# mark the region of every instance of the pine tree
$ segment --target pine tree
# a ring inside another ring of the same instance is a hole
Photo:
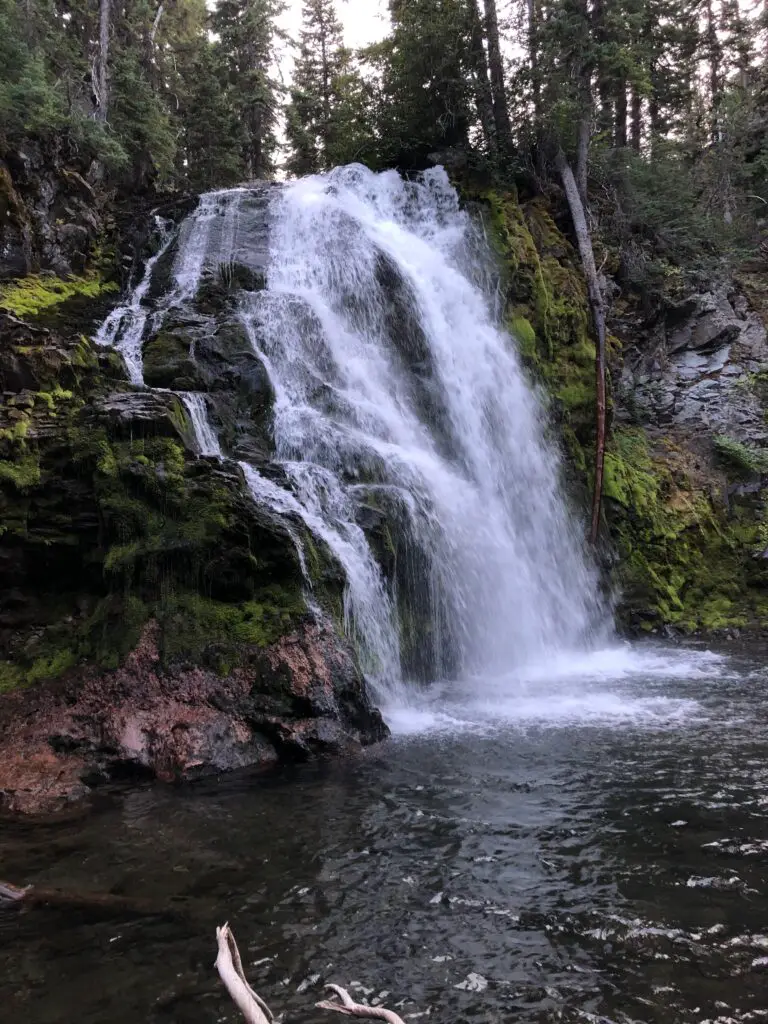
[[[473,101],[471,86],[473,70],[478,64],[472,52],[469,11],[464,0],[390,0],[390,12],[393,28],[390,37],[376,47],[368,48],[367,56],[382,84],[378,116],[378,134],[382,141],[382,162],[407,168],[428,166],[434,154],[453,149],[468,153]]]
[[[282,0],[219,0],[213,18],[213,26],[219,37],[226,67],[226,87],[242,129],[243,162],[247,176],[251,178],[265,177],[272,173],[277,142],[275,134],[279,115],[279,87],[272,77],[272,68],[278,36],[276,20],[286,7]]]
[[[341,23],[338,18],[333,0],[304,0],[299,54],[296,63],[290,101],[286,114],[287,120],[286,134],[292,152],[287,165],[292,174],[303,175],[330,168],[333,162],[329,153],[331,137],[334,133],[333,119],[337,100],[337,83],[348,61],[348,55],[344,48]]]
[[[241,132],[236,115],[224,86],[224,59],[217,45],[204,38],[196,42],[193,55],[187,54],[182,68],[179,117],[182,127],[181,145],[183,152],[183,166],[180,171],[190,188],[202,191],[229,185],[245,177]]]

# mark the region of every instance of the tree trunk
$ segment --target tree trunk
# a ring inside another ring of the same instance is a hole
[[[540,17],[540,11],[537,0],[527,0],[528,36],[528,52],[531,81],[534,121],[537,140],[540,133],[542,121],[541,116],[541,86],[538,55],[538,25]]]
[[[588,163],[590,140],[590,117],[589,108],[587,108],[579,123],[577,133],[577,151],[575,177],[582,205],[586,212],[588,206]]]
[[[604,301],[598,277],[584,203],[575,177],[565,154],[561,148],[557,152],[556,164],[568,202],[587,285],[588,294],[596,335],[596,435],[595,466],[590,539],[593,545],[597,541],[600,523],[605,455],[606,414],[605,321]]]
[[[626,82],[620,81],[617,87],[615,105],[615,128],[614,143],[617,148],[622,149],[627,147],[628,140],[627,133],[627,91]]]
[[[498,149],[493,102],[493,96],[489,79],[488,66],[484,44],[484,33],[477,0],[470,0],[470,50],[473,63],[475,82],[475,98],[479,119],[490,157],[497,156]]]
[[[641,149],[642,137],[642,99],[637,85],[633,84],[631,94],[630,136],[630,144],[632,149],[639,154]]]
[[[108,64],[111,21],[111,0],[100,0],[99,43],[96,66],[96,119],[102,122],[106,122],[108,116],[109,96]]]
[[[159,5],[153,22],[150,34],[150,47],[152,51],[154,50],[156,38],[160,23],[164,10],[165,5],[164,0]]]
[[[495,0],[484,0],[487,46],[488,44],[488,59],[493,100],[494,119],[499,150],[505,156],[511,153],[512,147],[511,128],[506,93],[505,80],[498,25],[498,19]]]
[[[706,7],[706,24],[707,58],[709,62],[709,79],[711,111],[710,116],[712,142],[716,144],[719,140],[719,110],[721,99],[721,77],[722,49],[718,34],[713,5],[713,0],[707,0]]]

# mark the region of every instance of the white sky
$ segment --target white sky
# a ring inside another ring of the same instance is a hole
[[[352,48],[358,48],[367,45],[384,37],[387,31],[388,21],[386,13],[386,0],[337,0],[336,7],[345,29],[345,43]],[[282,20],[285,28],[295,36],[297,36],[301,21],[302,0],[289,0],[289,9]]]

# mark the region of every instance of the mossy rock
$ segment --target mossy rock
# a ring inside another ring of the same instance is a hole
[[[106,300],[118,290],[116,283],[101,277],[98,273],[93,272],[85,275],[62,278],[51,274],[31,275],[0,285],[0,308],[21,319],[43,320],[50,325],[61,327],[64,322],[83,321],[84,317],[97,319],[105,306],[96,307],[93,300]]]
[[[194,391],[205,390],[204,382],[192,355],[193,337],[182,329],[173,327],[162,330],[145,342],[143,349],[144,371],[145,383],[152,387],[165,388],[186,391]]]

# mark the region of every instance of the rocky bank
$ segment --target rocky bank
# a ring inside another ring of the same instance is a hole
[[[749,266],[732,280],[688,282],[680,268],[669,267],[666,288],[650,297],[616,280],[605,280],[612,299],[609,318],[610,432],[606,459],[602,551],[607,583],[616,597],[618,620],[628,632],[676,634],[762,630],[768,625],[768,428],[768,360],[765,267]],[[569,487],[576,501],[585,502],[590,489],[594,444],[594,353],[585,288],[576,254],[566,236],[567,216],[540,198],[520,203],[518,196],[487,192],[472,195],[504,267],[508,324],[533,375],[544,387],[564,451]],[[618,267],[618,255],[603,248],[599,263]]]

